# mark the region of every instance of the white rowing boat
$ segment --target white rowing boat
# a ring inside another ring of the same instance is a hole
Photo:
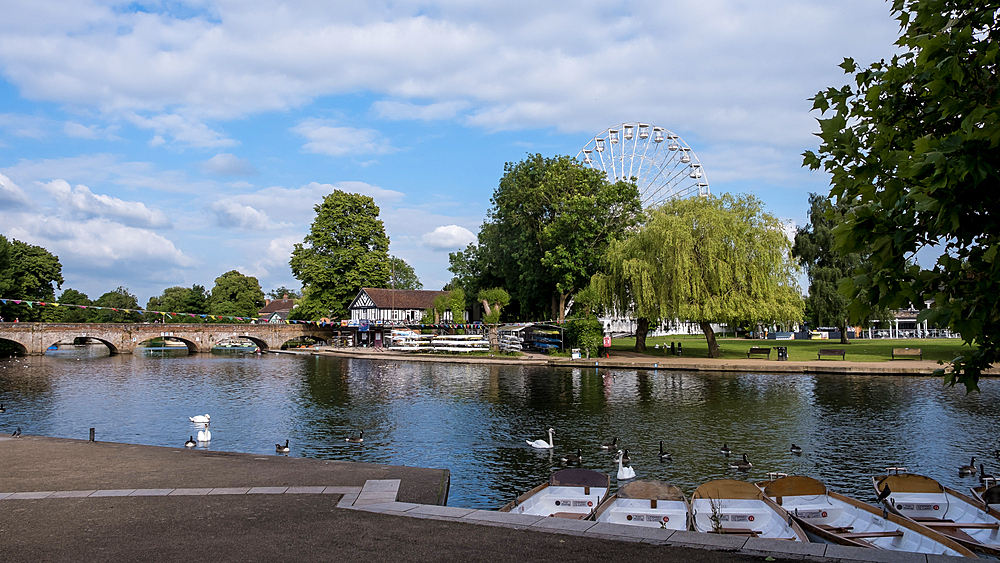
[[[973,551],[1000,558],[1000,513],[994,508],[986,506],[970,496],[943,486],[932,478],[914,474],[898,473],[872,477],[875,489],[880,498],[884,498],[883,504],[887,509],[943,534]]]
[[[691,509],[693,529],[699,532],[790,540],[808,542],[808,538],[800,526],[792,520],[782,508],[766,497],[760,489],[752,483],[734,480],[724,479],[708,482],[698,487],[692,496]]]
[[[763,489],[765,495],[781,506],[797,521],[812,541],[851,546],[940,555],[976,557],[973,552],[938,532],[928,529],[902,517],[828,490],[822,482],[806,476],[786,476],[774,480],[758,483]]]
[[[678,530],[688,530],[689,505],[683,492],[675,486],[659,481],[634,481],[621,486],[615,494],[609,496],[597,508],[594,515],[595,521]]]
[[[503,507],[498,511],[515,513],[576,519],[584,519],[590,515],[607,495],[610,487],[610,478],[607,474],[585,469],[571,468],[552,473],[547,482],[529,491]]]

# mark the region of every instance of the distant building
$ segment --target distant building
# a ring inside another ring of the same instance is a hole
[[[349,306],[350,320],[355,321],[396,321],[404,323],[419,323],[426,310],[433,308],[435,299],[441,295],[447,295],[447,291],[415,290],[401,290],[370,288],[362,288]],[[440,320],[443,324],[452,322],[452,316],[450,311],[446,311]]]
[[[258,311],[258,323],[268,323],[277,324],[286,322],[289,315],[294,306],[295,302],[293,299],[289,299],[286,293],[282,299],[269,300],[265,300],[265,306]]]

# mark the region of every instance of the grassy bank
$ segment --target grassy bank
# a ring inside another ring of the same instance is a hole
[[[957,356],[968,353],[972,348],[964,345],[960,339],[855,339],[845,346],[837,340],[752,340],[740,338],[719,338],[721,357],[729,359],[746,358],[747,351],[754,346],[764,347],[787,346],[790,361],[817,361],[818,349],[844,349],[846,361],[871,362],[891,361],[892,348],[921,348],[924,360],[949,362]],[[673,336],[667,337],[647,338],[647,356],[664,356],[664,344],[668,355],[670,342],[682,343],[684,357],[707,358],[708,346],[704,336]],[[633,351],[635,338],[619,338],[612,341],[612,351]],[[770,360],[776,360],[776,350],[772,349]],[[909,357],[896,362],[904,362],[917,357]],[[654,348],[656,344],[662,347],[658,350]]]

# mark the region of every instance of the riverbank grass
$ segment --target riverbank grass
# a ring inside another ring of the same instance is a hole
[[[845,361],[864,362],[891,362],[893,348],[922,348],[923,360],[950,362],[959,355],[968,354],[973,348],[963,344],[962,339],[853,339],[846,346],[837,340],[770,340],[735,338],[720,338],[718,341],[723,359],[746,359],[747,350],[755,346],[772,348],[770,360],[777,360],[776,346],[787,346],[790,361],[816,361],[819,349],[845,349]],[[670,342],[682,343],[683,357],[704,358],[708,356],[708,347],[705,336],[648,337],[646,354],[652,356],[669,355]],[[635,338],[617,338],[612,341],[611,351],[634,351]],[[895,362],[905,362],[918,358],[908,357]],[[660,349],[655,348],[656,343],[660,345]]]

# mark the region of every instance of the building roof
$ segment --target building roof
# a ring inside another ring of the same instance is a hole
[[[435,297],[449,293],[445,291],[419,290],[401,290],[370,288],[363,288],[352,302],[349,309],[371,307],[368,303],[358,303],[367,301],[362,297],[366,294],[374,306],[379,309],[428,309],[433,308]]]
[[[286,312],[291,311],[295,303],[293,299],[275,299],[265,304],[265,306],[258,311],[258,315],[268,315],[275,312]]]

